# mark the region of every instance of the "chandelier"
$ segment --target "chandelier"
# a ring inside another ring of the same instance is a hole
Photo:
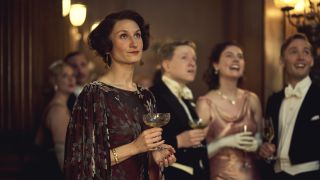
[[[274,0],[274,3],[276,7],[280,8],[284,12],[285,16],[288,20],[288,22],[296,28],[298,32],[303,33],[308,37],[314,48],[314,53],[317,54],[317,48],[320,47],[320,0]]]

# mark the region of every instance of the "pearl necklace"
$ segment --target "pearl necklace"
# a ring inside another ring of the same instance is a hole
[[[236,105],[236,100],[234,99],[229,98],[229,97],[224,94],[219,90],[217,92],[219,96],[220,96],[225,100],[229,101],[232,105]]]

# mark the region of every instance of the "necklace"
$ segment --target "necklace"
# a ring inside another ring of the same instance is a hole
[[[234,99],[232,99],[224,94],[219,90],[217,92],[219,96],[220,96],[225,100],[229,101],[232,105],[235,105],[236,104],[236,100]]]

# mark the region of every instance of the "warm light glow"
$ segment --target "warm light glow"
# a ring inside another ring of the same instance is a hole
[[[273,9],[269,8],[271,9],[267,9],[266,14],[268,17],[273,18],[281,18],[283,14],[282,13],[282,12],[277,9]]]
[[[90,31],[92,31],[98,26],[100,22],[98,21],[97,21],[93,23],[90,29]]]
[[[290,7],[294,7],[298,0],[274,0],[274,5],[278,8]]]
[[[310,0],[312,4],[313,2],[316,6],[319,2],[320,4],[320,0]]]
[[[298,0],[298,2],[297,2],[293,11],[295,14],[303,14],[306,7],[308,8],[310,6],[309,1],[302,0]]]
[[[71,4],[71,0],[62,0],[62,13],[63,17],[67,16],[69,13]]]
[[[82,4],[72,4],[71,6],[70,13],[69,17],[70,17],[71,24],[74,26],[81,26],[84,22],[86,18],[86,6]]]

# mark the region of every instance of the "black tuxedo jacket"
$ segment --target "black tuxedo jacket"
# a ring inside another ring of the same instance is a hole
[[[171,145],[175,148],[176,152],[177,163],[180,163],[189,166],[193,167],[196,172],[199,167],[199,160],[201,159],[203,164],[205,168],[204,170],[206,174],[205,177],[209,178],[209,164],[208,159],[207,152],[206,148],[183,148],[177,149],[177,141],[176,136],[184,131],[191,129],[188,123],[188,117],[182,105],[181,105],[176,97],[169,89],[162,80],[161,80],[152,87],[150,89],[154,95],[156,100],[157,112],[169,112],[171,117],[169,123],[163,127],[163,131],[162,136],[166,143]],[[197,116],[194,105],[191,101],[184,100],[192,116],[196,118]],[[206,145],[204,141],[203,144]]]
[[[289,156],[292,164],[296,164],[319,160],[320,160],[320,122],[320,88],[312,83],[302,103],[295,123],[291,141],[289,151]],[[279,117],[280,109],[282,102],[284,98],[284,90],[279,92],[272,95],[268,100],[267,106],[266,115],[272,118],[275,128],[275,135],[274,142],[278,147],[278,136]]]

